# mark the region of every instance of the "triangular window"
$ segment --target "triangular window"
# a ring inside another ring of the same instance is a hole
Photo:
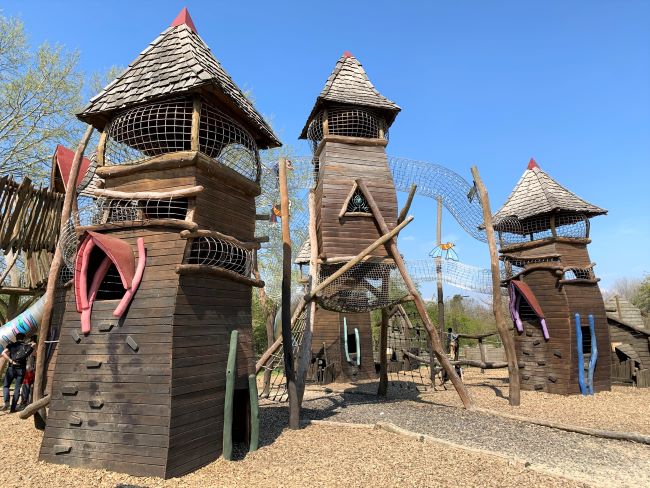
[[[372,216],[372,212],[369,206],[367,197],[355,182],[343,205],[339,214],[339,218],[346,216]]]

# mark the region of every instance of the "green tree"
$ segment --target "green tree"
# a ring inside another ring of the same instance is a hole
[[[49,173],[49,163],[54,145],[58,143],[75,144],[74,140],[79,131],[80,125],[72,115],[81,104],[81,93],[84,79],[78,68],[78,53],[66,51],[62,46],[45,43],[33,50],[30,47],[23,23],[17,19],[0,16],[0,173],[12,175],[18,178],[29,176],[36,181],[44,181]]]
[[[648,323],[648,317],[650,314],[650,274],[647,274],[634,292],[631,298],[631,303],[640,309],[647,327]]]

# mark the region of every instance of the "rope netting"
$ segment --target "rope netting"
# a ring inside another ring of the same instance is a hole
[[[187,264],[197,264],[213,266],[235,272],[245,277],[249,277],[251,272],[252,258],[252,251],[239,246],[229,241],[211,236],[200,236],[192,239],[189,255],[187,259]]]
[[[342,312],[364,312],[387,307],[398,302],[408,295],[408,291],[399,271],[394,262],[375,262],[369,260],[358,263],[326,286],[316,297],[318,302],[324,309]],[[318,283],[322,282],[342,267],[344,263],[338,264],[320,264],[319,269]]]
[[[193,100],[189,98],[180,98],[146,104],[131,108],[117,114],[108,125],[104,155],[105,165],[136,164],[146,159],[168,153],[191,150],[191,136],[193,105]],[[249,179],[255,181],[259,179],[260,163],[257,144],[251,135],[236,121],[202,99],[199,123],[199,147],[200,151]]]
[[[323,139],[324,133],[324,123],[327,119],[327,134],[344,136],[368,138],[383,138],[388,139],[388,128],[384,118],[370,110],[354,106],[335,106],[319,112],[312,120],[307,131],[307,137],[311,144],[314,153],[319,143]]]
[[[281,346],[272,356],[262,369],[266,374],[270,373],[270,383],[267,396],[266,392],[262,389],[260,395],[277,402],[284,402],[288,400],[288,392],[286,382],[286,377],[284,374],[284,354],[283,349]],[[307,306],[292,325],[292,340],[294,364],[299,356],[307,318]],[[294,370],[296,369],[296,365],[294,365]]]
[[[509,245],[555,237],[579,238],[584,238],[588,237],[589,231],[589,221],[588,217],[582,214],[573,214],[544,215],[532,218],[521,220],[515,217],[503,218],[494,223],[494,227],[498,235],[499,244],[501,247]],[[553,234],[553,225],[555,228],[555,236]]]
[[[427,332],[420,320],[419,315],[409,316],[402,306],[397,306],[391,312],[388,329],[387,340],[387,369],[389,382],[394,387],[424,391],[431,387],[430,366],[430,350]]]

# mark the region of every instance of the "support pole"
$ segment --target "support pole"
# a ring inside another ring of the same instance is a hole
[[[251,423],[251,428],[249,448],[249,452],[257,451],[259,444],[259,406],[257,390],[256,374],[251,374],[248,378],[250,407],[251,415],[250,421]]]
[[[436,259],[437,293],[438,324],[441,344],[444,346],[445,329],[444,300],[442,280],[442,256],[438,256]],[[442,210],[443,206],[442,201],[442,196],[437,196],[437,218],[436,241],[438,247],[440,250],[442,235]]]
[[[296,384],[293,353],[293,344],[291,328],[291,247],[289,219],[289,200],[287,182],[286,158],[279,158],[279,181],[281,200],[281,209],[283,252],[282,299],[281,320],[285,375],[287,383],[289,406],[289,428],[294,429],[299,429],[300,406]]]
[[[302,342],[300,348],[300,355],[298,360],[297,385],[299,403],[301,406],[304,393],[307,373],[312,357],[312,341],[316,311],[316,302],[312,299],[306,322]],[[316,199],[314,190],[309,191],[309,229],[310,251],[310,289],[315,288],[317,281],[317,265],[318,247],[316,225]]]
[[[404,221],[409,211],[414,197],[417,189],[417,185],[412,184],[406,201],[404,206],[401,210],[397,220],[397,225]]]
[[[392,239],[386,243],[387,249],[395,262],[406,285],[409,292],[413,297],[414,302],[431,340],[432,348],[444,370],[447,372],[465,408],[471,409],[473,405],[469,393],[456,373],[448,358],[442,349],[438,335],[426,311],[426,306],[419,292],[407,271],[404,261],[397,247],[396,240]],[[366,196],[367,202],[380,229],[383,234],[389,234],[389,229],[374,199],[366,186],[364,181],[359,179],[355,181]]]
[[[386,353],[387,349],[387,332],[389,324],[389,316],[388,309],[382,307],[381,312],[380,347],[379,345],[380,355],[380,378],[377,395],[385,397],[387,394],[388,381],[387,366],[387,357]]]
[[[223,445],[223,457],[227,460],[232,460],[232,455],[233,442],[232,435],[233,411],[234,399],[234,391],[236,376],[236,360],[238,336],[238,330],[233,330],[230,337],[230,341],[226,372],[226,382],[224,406]]]
[[[471,169],[472,174],[480,199],[483,211],[484,222],[490,255],[492,280],[492,291],[493,299],[492,303],[497,329],[503,344],[508,364],[509,378],[509,402],[511,406],[520,406],[520,390],[519,369],[515,349],[514,340],[507,327],[503,313],[502,302],[500,287],[500,277],[499,264],[492,220],[491,208],[487,191],[482,181],[477,167],[473,166]]]
[[[55,290],[59,273],[63,260],[61,249],[57,243],[50,269],[45,294],[45,304],[42,321],[39,329],[35,371],[35,378],[33,394],[33,401],[36,402],[43,397],[43,380],[45,372],[45,359],[46,341],[49,333]],[[76,197],[76,184],[84,152],[87,146],[93,131],[93,126],[88,126],[78,146],[71,166],[68,180],[71,184],[66,185],[66,191],[61,215],[60,226],[62,232],[70,217],[73,203]],[[45,421],[45,413],[44,408],[41,412],[41,417]]]

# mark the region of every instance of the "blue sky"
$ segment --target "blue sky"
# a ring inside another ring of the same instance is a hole
[[[435,162],[451,168],[470,180],[469,166],[478,165],[495,211],[505,200],[532,156],[555,179],[587,200],[610,211],[592,222],[591,258],[606,290],[617,277],[642,277],[650,268],[650,1],[458,2],[333,1],[316,4],[311,2],[117,1],[7,1],[0,2],[4,14],[21,16],[34,43],[57,42],[80,51],[82,68],[90,72],[127,64],[172,21],[183,6],[188,7],[200,34],[241,88],[252,90],[259,110],[269,118],[283,142],[297,147],[300,154],[308,154],[308,148],[296,140],[314,101],[340,54],[349,49],[363,64],[376,88],[403,108],[391,130],[388,154]],[[418,197],[411,211],[416,218],[399,239],[403,254],[412,259],[427,257],[435,239],[435,202]],[[462,262],[488,266],[487,246],[472,239],[445,213],[442,239],[455,241]]]

